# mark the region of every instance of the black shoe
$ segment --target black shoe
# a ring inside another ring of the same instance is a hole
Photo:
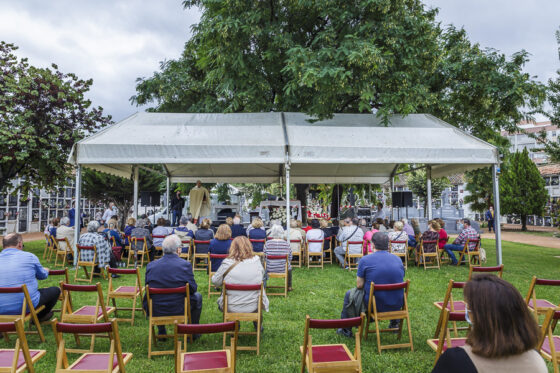
[[[193,334],[192,336],[193,342],[201,338],[201,334]]]
[[[38,317],[39,322],[43,322],[50,321],[52,318],[54,314],[52,310],[45,315],[39,318]]]
[[[353,337],[353,333],[352,330],[348,329],[338,328],[340,329],[337,329],[336,333],[345,337],[351,338]]]
[[[121,276],[115,273],[114,273],[110,275],[112,276],[110,277],[115,278],[120,278]]]

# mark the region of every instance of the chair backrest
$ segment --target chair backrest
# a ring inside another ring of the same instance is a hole
[[[362,317],[352,317],[354,318],[338,319],[308,319],[308,324],[310,329],[334,329],[343,328],[343,329],[361,326],[363,320]]]
[[[137,291],[141,288],[141,283],[142,285],[140,278],[139,269],[137,268],[132,269],[118,268],[112,268],[108,267],[107,270],[109,274],[124,275],[135,275],[135,285],[134,285]],[[108,292],[112,292],[114,290],[112,282],[113,282],[113,276],[109,276],[109,279]]]
[[[64,268],[64,269],[57,270],[49,269],[49,276],[65,276],[65,280],[64,282],[68,283],[69,281],[68,268]]]
[[[532,299],[535,304],[536,307],[536,300],[537,302],[535,288],[537,285],[544,286],[560,286],[560,280],[552,279],[548,279],[538,278],[535,276],[533,276],[526,299],[525,298],[527,305]]]
[[[78,256],[78,260],[81,261],[81,251],[92,251],[94,252],[94,256],[92,262],[96,262],[97,250],[95,245],[91,246],[88,246],[76,245],[77,249]]]
[[[228,313],[228,291],[259,291],[259,296],[258,300],[257,313],[261,314],[262,301],[263,287],[263,283],[257,284],[230,284],[223,282],[222,293],[223,304],[224,313]]]
[[[238,321],[234,321],[230,322],[209,324],[180,324],[176,323],[177,330],[177,334],[181,335],[186,334],[209,334],[218,333],[231,332],[235,331]]]
[[[149,315],[154,315],[153,310],[153,295],[163,295],[180,294],[185,297],[184,302],[184,311],[188,318],[190,323],[190,309],[189,305],[190,291],[189,285],[187,282],[186,285],[181,287],[173,288],[156,288],[148,286],[147,284],[145,288],[147,301],[148,301]]]
[[[346,251],[351,254],[354,255],[363,254],[363,249],[365,242],[366,241],[347,241],[346,247]],[[359,254],[358,252],[354,253],[355,254],[350,253],[351,247],[349,246],[358,246],[359,244]]]
[[[375,291],[395,291],[404,290],[403,299],[403,310],[408,310],[407,299],[410,280],[406,280],[405,282],[388,284],[376,284],[373,282],[371,282],[370,287],[370,291],[368,309],[369,314],[372,315],[377,313],[377,309],[375,297]]]
[[[23,285],[15,287],[0,287],[0,294],[13,294],[22,293],[23,297],[22,302],[22,310],[21,314],[23,318],[28,312],[28,307],[30,312],[32,310],[33,304],[30,297],[27,287],[24,283]]]
[[[490,273],[497,272],[495,273],[499,276],[498,277],[502,278],[504,266],[502,263],[501,265],[497,266],[486,267],[478,266],[470,266],[469,275],[468,279],[471,280],[473,275],[473,273]]]
[[[209,240],[195,240],[197,239],[193,240],[194,249],[195,249],[194,253],[196,254],[198,249],[200,248],[204,248],[205,249],[209,247],[211,241]]]
[[[465,243],[464,248],[468,247],[468,250],[471,251],[479,251],[480,245],[480,236],[476,239],[467,239]]]
[[[25,333],[25,328],[23,319],[19,318],[12,322],[4,322],[0,323],[0,333],[16,332],[17,338],[14,349],[13,353],[12,362],[20,361],[20,351],[23,356],[23,358],[29,373],[34,373],[35,371],[29,349]],[[1,370],[4,371],[13,371],[11,370]]]
[[[109,320],[106,308],[105,306],[102,288],[100,283],[98,282],[94,285],[81,285],[65,283],[61,283],[61,289],[63,293],[63,302],[61,314],[61,320],[65,322],[70,321],[73,317],[73,309],[74,307],[71,294],[73,292],[87,292],[85,293],[97,292],[96,296],[95,313],[91,316],[93,321],[95,320],[101,309],[105,322]]]

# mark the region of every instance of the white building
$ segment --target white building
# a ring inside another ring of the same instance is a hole
[[[550,121],[536,122],[527,122],[523,121],[518,126],[521,131],[511,134],[504,131],[501,133],[504,137],[508,138],[511,144],[510,151],[512,152],[521,151],[524,149],[528,149],[530,158],[537,164],[544,164],[548,163],[548,157],[543,150],[543,145],[529,135],[542,132],[546,132],[546,138],[551,141],[556,141],[560,135],[560,129],[558,126],[552,125]]]

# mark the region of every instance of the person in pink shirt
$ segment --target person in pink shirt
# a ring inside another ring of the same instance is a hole
[[[366,255],[373,252],[373,247],[372,238],[375,233],[379,232],[379,224],[375,222],[372,225],[372,226],[371,230],[365,232],[364,237],[364,239],[367,243],[366,247],[365,245],[364,248],[365,251],[367,247],[367,251],[363,254]]]
[[[448,235],[444,229],[445,223],[442,219],[439,218],[435,220],[439,223],[441,229],[439,231],[439,237],[438,246],[440,250],[443,250],[443,248],[447,242],[448,240]]]

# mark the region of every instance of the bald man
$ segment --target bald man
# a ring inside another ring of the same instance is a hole
[[[44,304],[45,308],[37,314],[40,321],[47,321],[51,319],[53,315],[52,309],[56,303],[60,294],[60,289],[57,287],[53,287],[38,289],[38,280],[45,280],[48,276],[48,268],[44,268],[40,263],[39,259],[34,254],[23,251],[24,246],[22,236],[17,233],[10,233],[3,238],[3,249],[0,253],[0,287],[18,287],[24,284],[26,285],[32,302],[35,308]],[[23,301],[23,293],[15,293],[13,294],[0,294],[0,314],[17,314],[21,313]]]

